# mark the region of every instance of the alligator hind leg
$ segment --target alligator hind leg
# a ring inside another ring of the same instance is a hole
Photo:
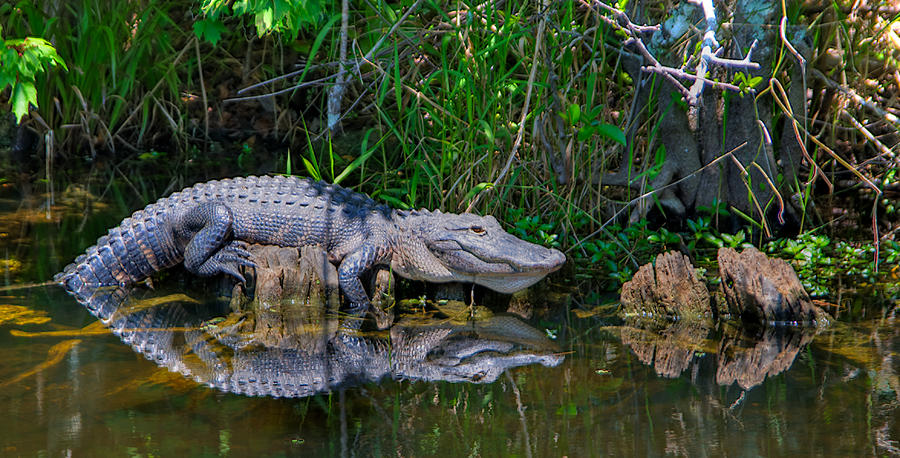
[[[240,265],[256,267],[249,259],[250,254],[247,250],[244,242],[231,240],[233,216],[229,207],[219,202],[206,202],[198,205],[182,214],[178,226],[180,230],[179,236],[189,240],[186,246],[184,256],[184,264],[187,270],[201,276],[213,276],[219,274],[229,275],[241,282],[245,281],[239,270]]]

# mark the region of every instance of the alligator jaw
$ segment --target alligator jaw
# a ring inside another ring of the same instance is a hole
[[[566,257],[562,252],[522,240],[504,231],[492,216],[483,217],[472,214],[451,214],[421,212],[409,216],[408,230],[425,245],[425,249],[416,250],[404,259],[407,273],[410,278],[444,282],[455,281],[472,282],[503,293],[513,293],[534,284],[550,273],[557,270],[565,263]],[[412,271],[424,271],[433,272],[442,271],[441,278],[418,278]],[[395,245],[400,251],[411,247],[408,243]]]

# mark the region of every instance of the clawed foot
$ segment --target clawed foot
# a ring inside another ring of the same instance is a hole
[[[255,268],[256,264],[248,258],[252,255],[247,249],[248,245],[244,242],[240,241],[233,241],[218,251],[205,262],[201,266],[198,273],[205,276],[211,276],[219,274],[226,274],[232,276],[240,283],[245,283],[246,281],[240,270],[240,266]]]

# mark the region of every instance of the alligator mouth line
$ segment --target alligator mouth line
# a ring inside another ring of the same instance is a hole
[[[451,270],[468,275],[473,275],[482,277],[487,276],[532,276],[535,274],[548,274],[561,268],[564,262],[553,264],[549,262],[525,266],[515,263],[511,261],[480,254],[466,249],[460,245],[458,241],[449,239],[442,239],[436,241],[447,242],[451,242],[457,245],[457,248],[449,248],[437,250],[444,253],[461,252],[466,254],[489,266],[505,266],[507,269],[498,269],[494,268],[481,272],[473,273],[461,271],[451,266],[444,266]]]

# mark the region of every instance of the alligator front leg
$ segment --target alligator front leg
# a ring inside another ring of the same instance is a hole
[[[199,205],[185,212],[180,219],[178,230],[180,237],[189,239],[184,252],[184,265],[188,271],[201,276],[214,276],[220,274],[230,275],[242,283],[246,281],[239,271],[239,266],[255,267],[254,263],[248,259],[250,255],[244,242],[231,240],[232,232],[233,214],[228,206],[219,202],[208,202]]]
[[[351,314],[358,315],[364,314],[370,304],[369,298],[359,277],[376,263],[379,257],[379,249],[368,243],[361,246],[343,259],[338,269],[338,278],[341,289],[351,304]]]

